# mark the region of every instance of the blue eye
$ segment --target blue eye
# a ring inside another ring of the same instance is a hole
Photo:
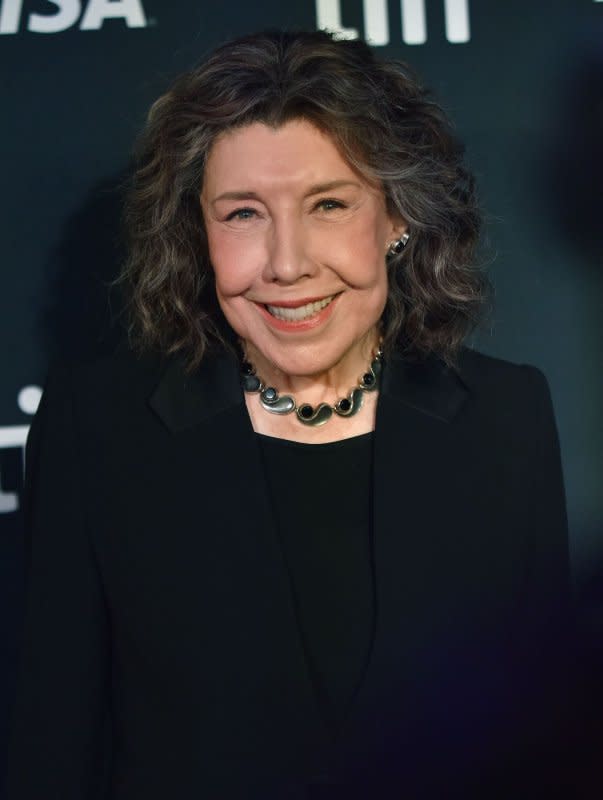
[[[249,219],[256,214],[255,209],[247,208],[241,208],[243,209],[238,209],[230,213],[226,218],[227,222],[234,219],[245,220]]]

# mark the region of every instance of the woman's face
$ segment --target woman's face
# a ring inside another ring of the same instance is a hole
[[[386,210],[384,192],[366,182],[345,162],[331,139],[307,121],[295,120],[275,129],[258,122],[222,135],[212,147],[206,166],[201,201],[219,303],[231,327],[246,342],[250,356],[258,353],[287,375],[311,376],[333,368],[372,337],[386,302],[388,288],[385,259],[388,246],[406,227],[392,220]]]

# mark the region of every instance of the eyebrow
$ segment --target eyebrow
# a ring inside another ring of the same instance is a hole
[[[310,187],[304,197],[308,197],[348,186],[352,187],[361,188],[358,182],[345,179],[341,179],[318,184]],[[222,194],[212,200],[212,204],[225,200],[261,200],[256,192],[250,191],[230,191]]]

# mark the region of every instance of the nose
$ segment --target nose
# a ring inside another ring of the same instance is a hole
[[[315,273],[315,265],[308,255],[308,249],[307,232],[300,220],[290,218],[284,219],[273,220],[268,235],[268,239],[265,280],[285,284],[294,283],[304,277],[309,277]]]

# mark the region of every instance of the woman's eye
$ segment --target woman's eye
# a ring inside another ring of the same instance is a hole
[[[247,220],[253,217],[256,213],[254,209],[248,208],[242,208],[231,212],[226,218],[226,221],[237,220]]]
[[[317,208],[320,208],[322,210],[329,211],[337,209],[345,208],[345,204],[340,201],[333,199],[322,199],[317,204]]]

